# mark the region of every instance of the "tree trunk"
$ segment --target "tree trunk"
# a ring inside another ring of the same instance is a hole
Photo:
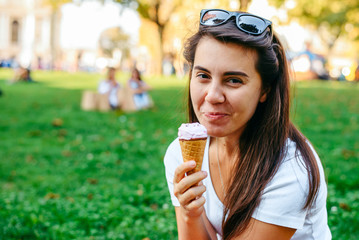
[[[163,69],[162,67],[164,54],[163,45],[163,35],[165,23],[163,25],[160,21],[160,8],[161,2],[159,1],[157,1],[155,5],[155,22],[158,28],[159,40],[159,60],[160,58],[159,67],[159,73],[161,74],[163,73]]]
[[[239,0],[240,5],[239,7],[239,11],[246,12],[248,10],[248,6],[251,0]]]
[[[159,68],[160,70],[160,74],[163,74],[163,67],[164,51],[163,42],[164,42],[163,38],[164,26],[162,25],[158,25],[159,41],[159,52],[160,50],[159,54],[160,64]]]

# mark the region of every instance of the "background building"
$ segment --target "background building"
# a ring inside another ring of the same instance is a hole
[[[49,6],[45,6],[38,0],[0,0],[0,50],[2,59],[15,59],[22,65],[26,67],[30,65],[35,60],[39,66],[42,60],[51,60],[46,58],[51,55],[51,32],[57,37],[59,33],[59,29],[56,25],[55,29],[51,29],[51,9]],[[55,47],[59,48],[57,41]]]
[[[119,65],[128,51],[131,45],[135,45],[140,21],[134,10],[127,9],[123,10],[119,4],[108,2],[92,1],[79,4],[70,3],[62,5],[60,9],[55,9],[44,0],[0,0],[0,60],[15,61],[23,67],[46,69],[59,69],[73,71],[80,69],[89,70],[110,65]],[[111,45],[114,41],[118,41],[119,34],[127,44],[122,43],[120,47]],[[111,55],[105,52],[111,47]]]

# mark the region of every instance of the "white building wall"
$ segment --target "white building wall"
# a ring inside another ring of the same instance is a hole
[[[34,47],[35,27],[35,17],[33,13],[33,11],[29,11],[25,17],[24,16],[22,31],[21,41],[20,46],[21,44],[21,50],[18,56],[19,63],[24,67],[29,67],[34,56]]]
[[[132,41],[137,42],[140,23],[139,17],[135,11],[121,9],[119,5],[108,1],[104,4],[94,1],[85,1],[80,6],[75,4],[66,4],[62,8],[55,31],[56,51],[59,61],[65,61],[69,64],[78,62],[78,55],[82,56],[81,62],[87,65],[95,64],[95,60],[98,56],[98,43],[100,35],[108,28],[121,26],[123,30],[132,36]],[[48,64],[52,61],[51,38],[51,19],[52,13],[50,7],[43,5],[44,0],[0,0],[0,58],[9,58],[15,56],[20,63],[26,67],[32,62],[32,67],[36,68],[38,58],[41,58],[44,64]],[[19,23],[19,40],[17,44],[11,43],[11,22],[16,19]]]
[[[25,66],[29,66],[30,63],[35,62],[38,56],[43,57],[50,54],[50,16],[51,12],[49,7],[43,7],[42,2],[44,0],[0,0],[0,58],[4,58],[6,59],[15,56],[20,63]],[[11,24],[13,20],[17,20],[19,23],[19,40],[17,44],[11,43],[11,35],[12,31]],[[37,27],[39,27],[39,31],[35,32]]]
[[[1,13],[0,11],[0,50],[1,50],[7,47],[9,43],[9,30],[10,32],[9,25],[9,18],[7,14],[5,13]]]
[[[51,27],[51,23],[50,18],[45,18],[44,20],[43,18],[42,29],[42,44],[45,49],[49,49],[50,47],[50,39],[51,33],[50,29]]]

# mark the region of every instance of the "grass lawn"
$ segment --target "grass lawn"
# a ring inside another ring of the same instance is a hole
[[[50,72],[33,72],[33,78],[38,82],[29,84],[24,83],[8,84],[7,79],[12,78],[12,71],[0,68],[0,88],[3,92],[0,103],[0,239],[177,239],[174,211],[170,201],[164,174],[163,157],[170,142],[176,137],[178,126],[185,120],[184,107],[185,80],[173,78],[144,78],[154,89],[151,94],[156,105],[154,109],[134,113],[112,112],[85,112],[80,109],[81,92],[85,89],[95,89],[102,75],[98,74]],[[339,82],[313,82],[298,82],[295,87],[295,96],[292,117],[295,123],[311,141],[321,157],[328,181],[328,204],[329,222],[334,239],[353,240],[359,238],[359,125],[358,84]],[[125,82],[128,75],[118,75],[120,81]]]

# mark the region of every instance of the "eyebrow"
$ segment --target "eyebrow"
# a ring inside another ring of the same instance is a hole
[[[199,66],[195,66],[194,69],[203,71],[210,72],[210,71],[203,67]]]
[[[249,76],[244,72],[240,71],[227,71],[229,72],[225,72],[224,75],[225,76],[231,76],[235,75],[247,77]],[[195,66],[194,69],[203,71],[207,72],[211,72],[209,70],[203,67],[199,66]]]

